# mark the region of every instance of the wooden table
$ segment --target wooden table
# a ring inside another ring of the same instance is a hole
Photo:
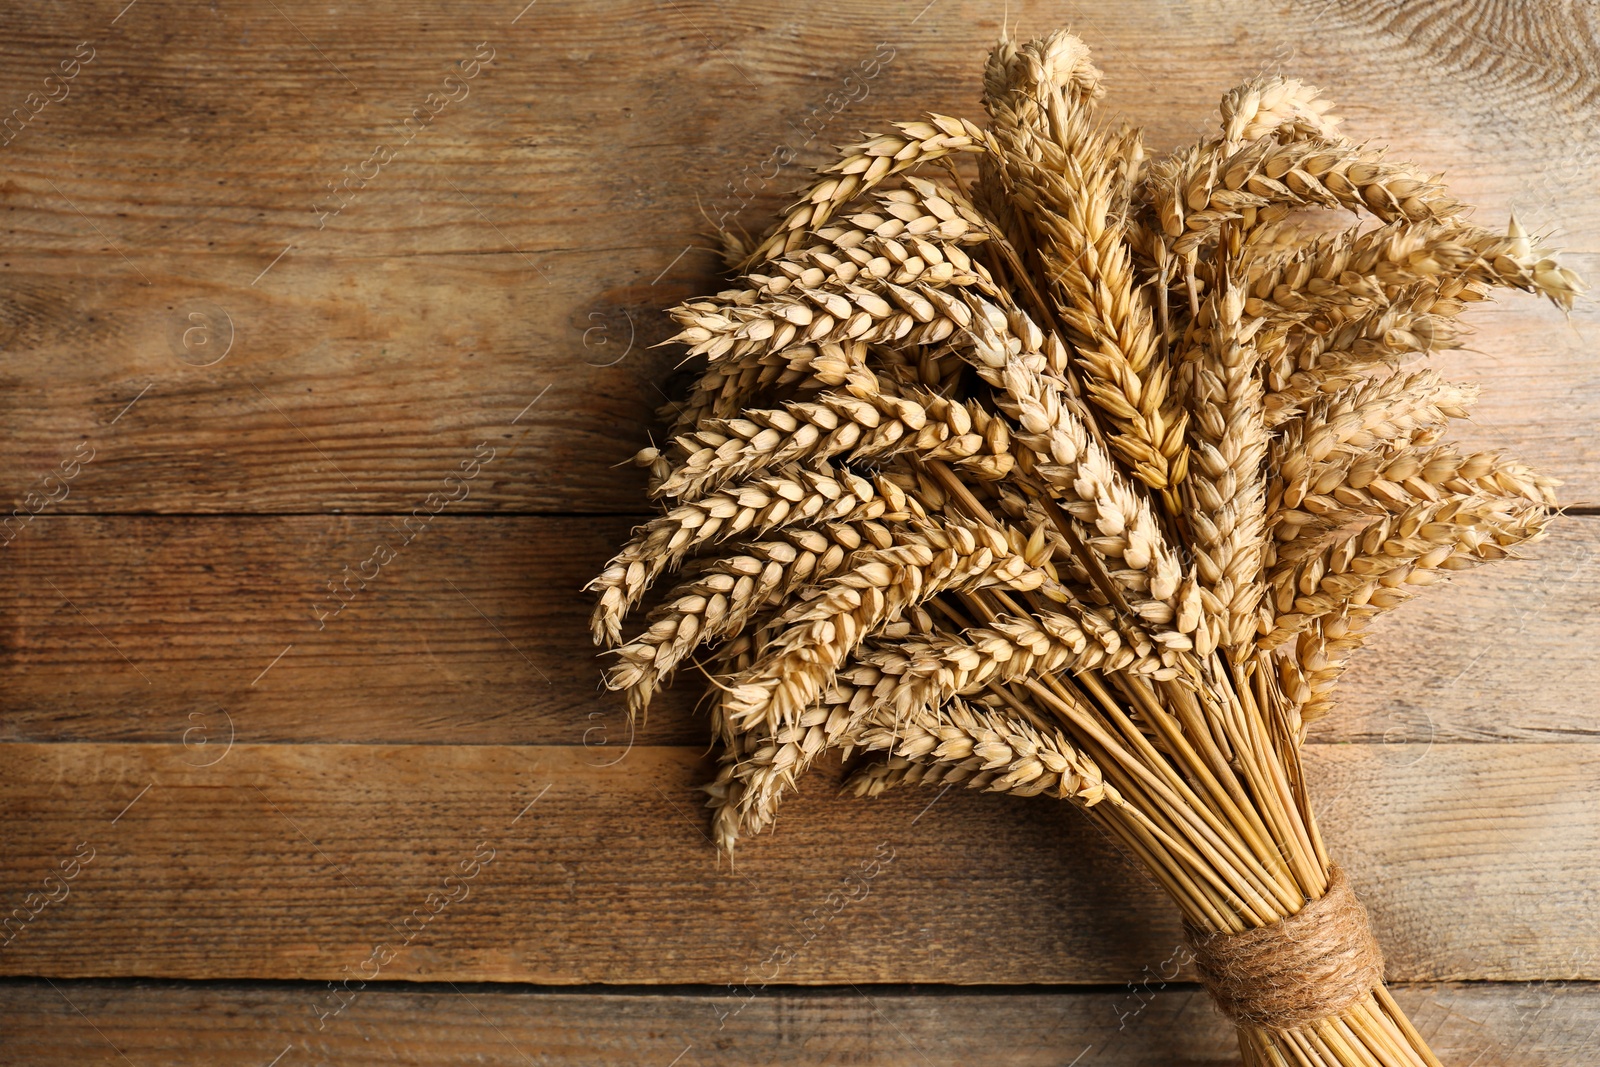
[[[600,694],[581,587],[646,510],[640,473],[619,463],[641,446],[675,360],[659,309],[716,284],[706,216],[758,230],[830,144],[928,109],[975,116],[979,64],[1007,9],[995,3],[458,2],[427,5],[25,1],[0,13],[0,104],[13,111],[0,152],[0,468],[11,513],[0,585],[0,901],[24,910],[1,953],[0,1063],[51,1064],[1218,1064],[1235,1062],[1231,1038],[1184,970],[1175,910],[1066,805],[952,792],[849,801],[821,774],[732,868],[716,865],[696,787],[708,774],[695,682],[687,678],[630,738],[620,702]],[[1449,1064],[1591,1064],[1600,1058],[1600,721],[1598,639],[1600,319],[1591,300],[1568,317],[1521,296],[1478,311],[1472,349],[1440,358],[1450,374],[1486,383],[1469,441],[1502,446],[1561,475],[1572,510],[1527,560],[1472,574],[1396,614],[1351,675],[1344,713],[1316,729],[1309,755],[1323,826],[1371,908],[1400,998]],[[1027,34],[1070,22],[1096,50],[1110,97],[1164,151],[1208,129],[1220,91],[1265,68],[1324,84],[1353,132],[1439,171],[1497,227],[1511,210],[1600,277],[1600,18],[1592,1],[1331,0],[1132,3],[1010,5],[1010,24]],[[871,856],[887,857],[864,898],[838,906],[841,879]]]

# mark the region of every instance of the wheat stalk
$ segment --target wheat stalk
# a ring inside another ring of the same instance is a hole
[[[728,245],[742,272],[729,289],[672,308],[679,343],[706,366],[685,400],[670,408],[668,442],[638,454],[662,507],[595,579],[594,637],[616,657],[606,677],[639,715],[678,669],[691,664],[715,680],[710,705],[720,769],[706,789],[720,849],[767,828],[800,775],[831,750],[858,758],[846,787],[864,797],[904,784],[946,783],[1071,801],[1140,860],[1180,907],[1199,947],[1261,935],[1303,949],[1295,922],[1344,907],[1333,949],[1367,952],[1312,813],[1299,755],[1307,724],[1334,709],[1334,683],[1377,616],[1458,570],[1509,557],[1545,531],[1556,483],[1494,452],[1463,453],[1444,438],[1476,392],[1401,362],[1449,347],[1457,318],[1496,289],[1526,290],[1569,308],[1585,287],[1512,220],[1503,236],[1472,225],[1439,181],[1343,136],[1316,89],[1296,80],[1261,76],[1224,95],[1218,134],[1147,166],[1139,132],[1098,117],[1101,76],[1082,41],[1064,32],[994,48],[982,73],[989,128],[941,115],[847,147],[753,250]],[[1334,971],[1289,989],[1222,964],[1202,972],[1237,1020],[1240,1045],[1251,1067],[1436,1067],[1437,1060],[1383,987],[1373,948],[1342,988]],[[1299,212],[1352,211],[1378,222],[1313,237]],[[674,569],[682,576],[637,633],[623,628],[652,585]]]

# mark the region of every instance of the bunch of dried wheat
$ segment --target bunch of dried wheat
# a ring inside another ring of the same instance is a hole
[[[906,782],[943,782],[1072,799],[1144,862],[1182,908],[1203,976],[1233,1020],[1249,1064],[1430,1065],[1437,1062],[1388,994],[1363,914],[1327,856],[1308,805],[1299,751],[1307,722],[1329,711],[1331,686],[1372,618],[1425,586],[1539,536],[1554,501],[1551,481],[1493,453],[1464,454],[1440,439],[1475,394],[1407,362],[1451,343],[1456,315],[1498,285],[1540,293],[1567,307],[1582,285],[1512,222],[1505,237],[1474,226],[1434,179],[1340,135],[1317,91],[1292,79],[1259,77],[1222,97],[1220,134],[1147,165],[1138,131],[1096,119],[1100,77],[1081,41],[1064,32],[1021,45],[998,43],[983,72],[988,128],[937,114],[849,147],[755,249],[733,249],[743,273],[732,289],[673,308],[681,342],[709,365],[685,402],[672,409],[671,445],[639,455],[664,506],[598,577],[594,635],[619,657],[608,678],[638,714],[690,654],[715,680],[713,719],[723,765],[710,791],[720,846],[768,826],[782,792],[827,748],[872,754],[850,783],[863,796]],[[665,571],[683,576],[638,636],[623,638],[623,619]]]

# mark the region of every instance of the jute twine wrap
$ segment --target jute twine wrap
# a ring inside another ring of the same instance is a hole
[[[1200,975],[1221,1011],[1237,1024],[1284,1031],[1339,1014],[1375,989],[1383,979],[1383,957],[1369,927],[1366,910],[1352,891],[1340,867],[1330,868],[1327,893],[1274,924],[1237,934],[1186,930]]]

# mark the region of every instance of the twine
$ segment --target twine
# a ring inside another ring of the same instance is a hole
[[[1273,924],[1236,934],[1185,929],[1200,975],[1220,1010],[1237,1024],[1266,1029],[1287,1030],[1342,1013],[1383,982],[1383,957],[1369,926],[1366,910],[1352,891],[1340,867],[1331,867],[1326,894]]]

